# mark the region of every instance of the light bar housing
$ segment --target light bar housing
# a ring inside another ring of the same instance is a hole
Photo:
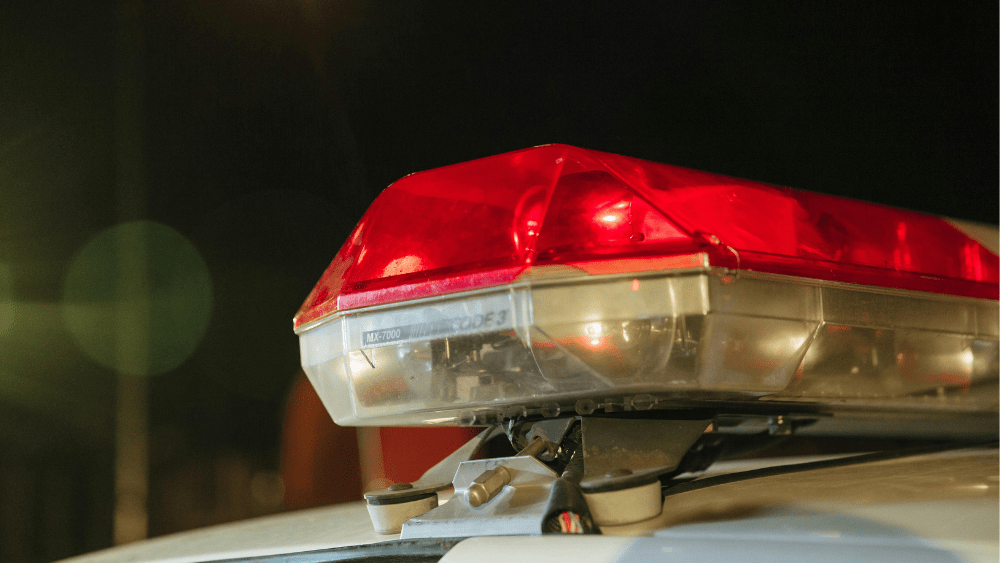
[[[939,217],[741,180],[560,145],[548,145],[407,176],[386,189],[370,208],[296,316],[303,367],[336,422],[351,425],[484,424],[515,417],[657,409],[710,409],[721,412],[997,413],[998,256]]]

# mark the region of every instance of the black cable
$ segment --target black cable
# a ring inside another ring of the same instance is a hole
[[[542,534],[566,533],[600,534],[599,527],[594,523],[587,504],[579,485],[584,473],[584,458],[581,440],[581,428],[578,422],[567,434],[562,443],[561,453],[567,453],[569,457],[559,478],[554,481],[551,487],[548,503],[542,523]]]
[[[746,480],[811,470],[838,467],[870,462],[883,461],[931,453],[977,447],[988,446],[996,447],[996,442],[991,442],[964,443],[927,446],[849,456],[835,459],[764,468],[692,480],[673,485],[667,484],[663,491],[665,496],[673,495],[709,487]]]

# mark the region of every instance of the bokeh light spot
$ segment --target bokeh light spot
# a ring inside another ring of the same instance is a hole
[[[98,234],[81,249],[70,264],[63,288],[63,306],[65,323],[77,344],[90,357],[101,364],[124,373],[143,375],[162,373],[177,367],[192,354],[207,329],[212,310],[212,283],[205,262],[191,243],[170,227],[149,221],[136,221],[115,226]]]

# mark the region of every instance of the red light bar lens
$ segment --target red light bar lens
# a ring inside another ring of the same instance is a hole
[[[753,182],[561,145],[547,145],[410,175],[391,185],[378,197],[295,317],[297,329],[337,311],[511,283],[531,265],[592,263],[613,258],[689,255],[693,252],[708,252],[711,265],[817,279],[992,299],[998,298],[998,257],[940,218],[888,207]]]

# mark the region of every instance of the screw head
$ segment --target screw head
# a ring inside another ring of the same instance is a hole
[[[396,483],[390,486],[389,489],[391,491],[398,491],[412,489],[413,485],[410,483],[404,482]]]

